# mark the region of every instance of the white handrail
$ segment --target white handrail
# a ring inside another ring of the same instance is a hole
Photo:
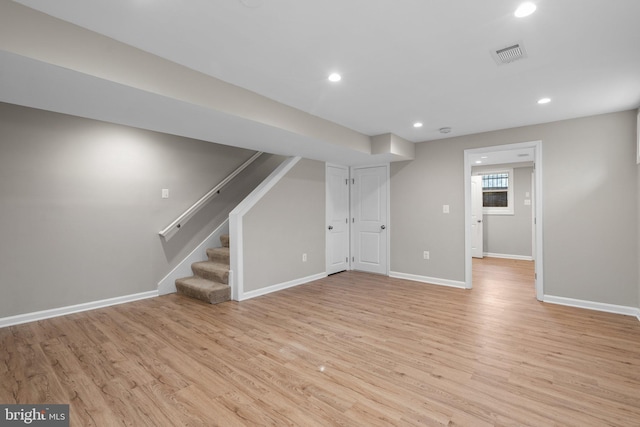
[[[213,198],[220,193],[221,189],[226,185],[241,172],[257,159],[264,152],[256,152],[255,154],[241,165],[222,181],[208,192],[190,207],[174,221],[161,231],[158,233],[167,241],[177,233],[182,226]]]

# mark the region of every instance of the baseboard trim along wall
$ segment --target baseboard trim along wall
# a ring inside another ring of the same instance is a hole
[[[465,282],[461,281],[457,281],[446,279],[437,278],[429,277],[397,272],[392,272],[388,273],[390,277],[420,282],[424,283],[457,288],[466,289]]]
[[[569,298],[549,295],[544,295],[543,300],[544,302],[549,303],[573,307],[605,312],[624,315],[633,316],[637,317],[640,322],[640,309],[634,307],[617,305]]]
[[[158,290],[134,294],[101,300],[69,306],[18,315],[4,318],[0,318],[0,328],[22,324],[76,313],[116,305],[159,296],[158,295]]]
[[[484,257],[488,257],[506,259],[520,260],[529,261],[533,261],[533,256],[515,255],[506,254],[492,253],[486,252],[482,254]]]
[[[238,301],[246,300],[274,292],[301,285],[317,280],[327,277],[326,272],[321,273],[305,277],[282,283],[273,285],[255,290],[254,291],[244,292],[238,296]]]

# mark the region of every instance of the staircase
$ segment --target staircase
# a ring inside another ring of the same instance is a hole
[[[229,301],[231,297],[231,289],[228,283],[230,265],[229,244],[229,235],[222,235],[220,239],[223,247],[207,249],[208,261],[196,262],[191,265],[194,276],[178,279],[176,281],[176,288],[178,293],[190,297],[195,298],[213,304]]]

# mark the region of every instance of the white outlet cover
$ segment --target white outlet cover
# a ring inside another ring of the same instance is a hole
[[[443,213],[448,214],[450,212],[450,208],[449,205],[443,205]]]
[[[162,189],[161,194],[162,198],[165,199],[169,198],[169,189]]]

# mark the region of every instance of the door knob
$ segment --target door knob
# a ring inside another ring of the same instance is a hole
[[[329,230],[332,230],[333,228],[332,224],[331,226],[330,224],[328,227]]]
[[[381,229],[383,230],[387,228],[386,227],[385,225],[381,225]]]

